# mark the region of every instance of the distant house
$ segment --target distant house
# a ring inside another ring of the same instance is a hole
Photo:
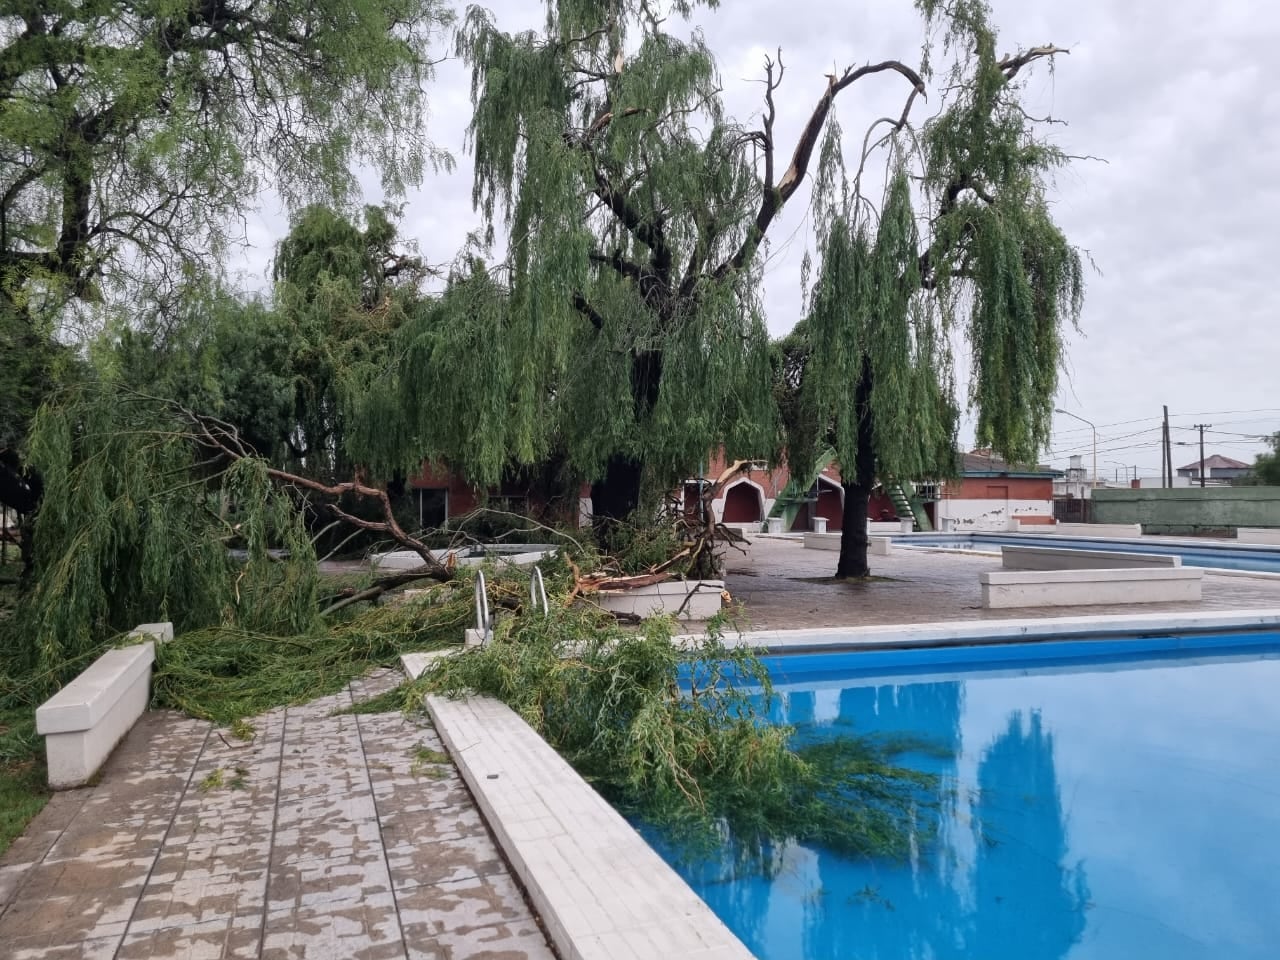
[[[954,530],[1007,530],[1012,519],[1028,524],[1053,522],[1054,480],[1063,473],[1043,465],[1009,464],[989,450],[975,450],[961,455],[960,477],[943,485],[939,498],[932,506],[936,526],[943,527],[942,520],[947,519]]]
[[[1203,460],[1205,480],[1232,480],[1248,476],[1252,471],[1252,466],[1237,460],[1216,453]],[[1197,460],[1176,470],[1178,476],[1199,480],[1201,476],[1201,461]]]
[[[960,454],[959,478],[945,483],[915,483],[914,490],[935,530],[948,518],[956,530],[1006,530],[1013,519],[1026,523],[1053,522],[1053,480],[1062,473],[1045,466],[1010,465],[986,449]],[[549,500],[547,491],[512,481],[481,492],[443,465],[424,465],[422,472],[408,481],[419,526],[433,527],[474,510],[482,502],[519,514],[566,519],[576,510],[579,523],[588,525],[592,512],[589,484],[583,484],[560,502]],[[792,480],[788,465],[760,461],[728,482],[709,505],[716,520],[745,529],[759,529]],[[834,462],[822,467],[800,504],[785,513],[791,531],[812,530],[815,518],[825,518],[828,532],[842,528],[844,495],[839,468]],[[671,493],[681,508],[692,513],[700,502],[700,492],[719,477],[730,463],[723,451],[715,451],[696,474],[687,478]],[[888,492],[878,486],[869,499],[867,515],[870,520],[894,520],[899,511]]]

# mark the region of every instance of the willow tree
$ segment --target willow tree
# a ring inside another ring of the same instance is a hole
[[[392,193],[417,178],[434,154],[423,136],[424,84],[432,69],[426,46],[448,15],[436,0],[109,0],[90,3],[24,0],[0,10],[0,327],[20,331],[15,343],[51,341],[68,304],[145,302],[194,273],[205,272],[239,229],[234,216],[265,187],[294,204],[319,196],[347,200],[355,189],[353,162],[372,163]],[[33,508],[39,490],[11,447],[0,451],[0,498],[24,512]],[[34,362],[16,392],[33,404],[49,386],[48,364]],[[26,424],[20,425],[4,443],[21,444]]]
[[[571,465],[595,481],[591,495],[596,515],[616,519],[636,508],[646,475],[660,486],[699,465],[718,444],[752,457],[776,449],[779,437],[769,385],[769,348],[760,299],[760,252],[783,207],[801,186],[835,98],[860,81],[897,82],[914,94],[924,89],[919,73],[896,59],[849,68],[826,82],[794,146],[775,143],[775,94],[784,74],[781,58],[765,63],[764,114],[754,128],[724,114],[715,61],[699,35],[678,37],[647,0],[548,0],[544,32],[502,33],[483,9],[471,8],[459,36],[458,51],[472,67],[474,198],[492,237],[498,224],[507,230],[511,316],[502,342],[523,375],[542,384],[540,397],[510,411],[531,423],[551,407]],[[688,16],[694,3],[676,0],[669,12]]]
[[[1030,65],[1065,52],[1049,45],[1002,57],[996,55],[996,36],[981,0],[959,0],[946,6],[945,51],[957,54],[947,78],[947,103],[920,131],[910,129],[910,99],[901,115],[872,126],[853,182],[846,176],[834,135],[825,144],[816,188],[820,265],[807,317],[783,346],[782,391],[793,436],[790,448],[796,458],[813,449],[816,436],[833,445],[842,471],[845,502],[837,577],[867,576],[867,503],[876,479],[945,477],[955,470],[954,438],[960,401],[954,379],[953,344],[962,340],[970,349],[967,401],[976,416],[976,441],[1015,462],[1033,460],[1048,437],[1062,351],[1062,327],[1077,322],[1082,301],[1081,259],[1049,215],[1048,178],[1070,158],[1039,135],[1038,122],[1022,107],[1019,75]],[[880,123],[890,174],[880,205],[867,202],[860,183]],[[932,16],[944,5],[928,1],[921,6]]]

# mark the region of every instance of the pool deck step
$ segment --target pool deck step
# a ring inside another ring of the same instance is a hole
[[[753,955],[697,895],[605,800],[514,712],[494,699],[477,697],[455,700],[428,696],[426,703],[436,728],[472,792],[500,846],[526,890],[563,960],[749,960]]]

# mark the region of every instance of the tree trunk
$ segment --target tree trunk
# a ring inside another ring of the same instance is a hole
[[[592,483],[592,511],[597,540],[606,551],[616,524],[628,518],[639,507],[643,477],[644,460],[623,454],[613,454],[608,458],[604,476]],[[663,354],[659,351],[639,351],[632,356],[630,383],[637,429],[643,429],[658,400],[663,367]]]
[[[864,578],[870,575],[868,560],[869,537],[867,532],[868,508],[872,485],[842,484],[844,495],[840,549],[837,570],[835,575],[837,579],[847,579]]]
[[[853,478],[842,477],[844,494],[841,541],[836,579],[864,578],[870,575],[867,556],[869,543],[867,528],[869,498],[875,483],[874,426],[870,404],[872,380],[869,358],[864,357],[860,380],[856,389],[854,401],[858,416],[856,443],[856,460]],[[842,463],[842,474],[846,468]]]
[[[607,553],[616,525],[630,516],[639,506],[644,464],[638,459],[616,454],[609,457],[603,477],[593,483],[591,488],[593,525],[597,541]]]

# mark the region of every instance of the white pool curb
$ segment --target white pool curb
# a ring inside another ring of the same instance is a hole
[[[600,795],[518,715],[496,699],[481,697],[457,699],[429,696],[425,702],[437,731],[468,786],[515,874],[519,877],[562,960],[751,960],[752,954],[707,905]]]
[[[750,631],[724,637],[726,646],[778,652],[830,649],[888,649],[937,646],[992,644],[1058,639],[1089,639],[1131,635],[1148,636],[1179,632],[1207,632],[1280,629],[1280,608],[1174,614],[1166,613],[984,620],[856,627],[832,627],[786,630]],[[697,642],[701,637],[690,635],[675,638],[683,642]]]

